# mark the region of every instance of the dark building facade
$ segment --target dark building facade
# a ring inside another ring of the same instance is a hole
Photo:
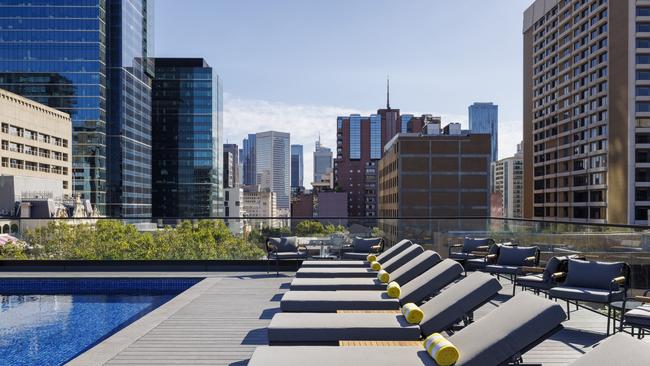
[[[369,116],[352,115],[344,117],[337,117],[337,154],[334,164],[334,184],[336,189],[348,192],[348,210],[350,217],[376,217],[378,212],[377,199],[377,163],[382,157],[385,144],[399,132],[420,132],[425,124],[438,118],[427,115],[416,117],[412,115],[400,115],[400,109],[392,109],[388,105],[387,108],[378,110],[376,114]]]
[[[70,114],[73,122],[73,191],[84,199],[89,199],[102,213],[127,217],[147,216],[151,214],[150,78],[151,70],[148,57],[151,52],[153,22],[149,15],[153,13],[152,0],[100,0],[68,1],[62,6],[61,0],[44,0],[33,2],[0,0],[0,87]]]
[[[224,158],[223,167],[223,180],[224,188],[231,188],[236,187],[241,185],[241,182],[239,180],[240,173],[239,172],[239,150],[238,145],[234,144],[223,144],[223,154]]]
[[[397,219],[401,217],[426,218],[447,216],[454,217],[490,216],[490,198],[491,136],[487,134],[472,134],[467,131],[460,131],[460,124],[452,124],[443,130],[439,131],[439,124],[435,124],[438,131],[428,128],[426,133],[409,133],[396,135],[387,145],[385,154],[378,164],[379,180],[379,203],[380,227],[392,243],[409,235],[411,229],[421,233],[430,232],[435,228],[426,225],[438,225],[432,220],[416,220],[409,222]]]
[[[304,173],[303,150],[303,145],[291,145],[291,185],[292,191],[298,190],[304,186]]]
[[[243,185],[250,186],[256,184],[256,134],[249,134],[248,137],[243,140],[242,156],[241,160],[242,160],[243,175],[242,173],[243,181]]]
[[[153,203],[153,212],[155,217],[196,217],[219,216],[223,212],[222,175],[222,147],[220,142],[222,133],[221,105],[222,101],[220,79],[203,59],[156,58],[155,62],[156,76],[153,85],[153,120],[156,127],[153,132],[153,162],[154,166]]]

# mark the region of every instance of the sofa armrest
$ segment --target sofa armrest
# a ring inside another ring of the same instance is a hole
[[[523,268],[522,266],[522,272],[525,273],[538,273],[540,274],[544,272],[544,269],[545,268],[524,266]]]
[[[475,250],[476,251],[472,251],[471,254],[478,257],[484,257],[488,256],[489,253],[487,251],[483,251]]]
[[[536,256],[529,256],[531,257],[526,257],[524,260],[525,263],[535,263],[536,259]]]
[[[495,263],[497,259],[497,255],[495,254],[490,254],[485,257],[487,262],[490,263]]]
[[[620,286],[624,286],[626,282],[626,277],[624,276],[621,276],[617,277],[612,280],[612,284],[616,284]]]
[[[372,246],[370,251],[372,253],[377,253],[381,250],[381,246],[379,243],[378,245]]]
[[[551,275],[551,276],[553,280],[557,281],[561,281],[565,279],[567,274],[566,272],[556,272]]]

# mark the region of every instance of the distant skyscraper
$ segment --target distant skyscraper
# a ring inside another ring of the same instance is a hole
[[[492,103],[475,103],[468,107],[469,113],[469,127],[471,132],[476,133],[489,133],[492,135],[491,144],[491,160],[493,162],[498,160],[498,106]]]
[[[322,176],[330,171],[331,173],[333,156],[332,149],[322,146],[319,138],[318,142],[316,140],[315,150],[313,154],[313,163],[314,173],[313,182],[319,182]]]
[[[291,187],[294,188],[304,187],[303,182],[304,171],[303,156],[303,145],[291,145]]]
[[[4,23],[0,27],[0,87],[70,114],[73,122],[72,155],[74,192],[91,201],[102,212],[113,216],[140,217],[151,216],[151,78],[153,70],[148,58],[152,54],[153,36],[153,0],[93,0],[65,2],[64,7],[61,0],[41,0],[37,2],[19,1],[0,1],[0,11]]]
[[[224,158],[224,187],[237,187],[241,185],[240,175],[239,168],[239,149],[237,144],[223,144]],[[232,161],[231,166],[225,164],[227,154],[229,154]],[[228,186],[226,183],[226,177],[228,177]]]
[[[269,131],[256,134],[255,141],[256,158],[255,162],[256,166],[256,182],[263,189],[269,189],[276,194],[277,200],[277,209],[283,209],[290,210],[290,137],[289,133],[278,132],[274,131]]]
[[[492,163],[493,193],[497,193],[501,199],[500,206],[498,211],[503,213],[503,217],[512,218],[519,218],[523,217],[523,190],[524,169],[522,144],[517,144],[517,152],[514,156],[502,159]]]
[[[206,217],[222,216],[223,211],[222,154],[221,138],[222,134],[222,93],[220,79],[203,59],[197,58],[184,59],[168,58],[156,58],[155,63],[156,75],[153,86],[153,120],[156,127],[153,131],[154,159],[153,211],[155,217]]]
[[[256,136],[255,134],[249,134],[248,137],[243,140],[243,146],[242,153],[241,157],[243,169],[243,184],[249,186],[256,184]]]

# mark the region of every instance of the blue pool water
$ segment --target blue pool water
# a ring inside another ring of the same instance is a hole
[[[154,280],[150,280],[143,286],[143,281],[118,281],[108,282],[95,280],[71,282],[54,281],[50,287],[38,288],[39,284],[32,281],[25,281],[22,287],[18,282],[7,283],[1,279],[0,284],[0,365],[60,365],[68,361],[172,298],[178,293],[197,281],[180,280],[168,288]],[[16,292],[40,292],[44,294],[25,294],[17,295],[8,293],[6,288],[21,287]],[[50,294],[61,290],[66,289],[67,294]]]

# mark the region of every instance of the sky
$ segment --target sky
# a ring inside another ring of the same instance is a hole
[[[354,113],[369,114],[386,105],[386,77],[390,77],[390,105],[404,113],[442,115],[443,123],[460,122],[467,128],[467,107],[474,102],[493,102],[499,105],[499,158],[513,155],[522,137],[522,32],[523,12],[533,0],[182,0],[155,0],[155,57],[204,57],[222,79],[224,94],[224,142],[240,144],[248,133],[276,130],[291,133],[291,144],[304,144],[305,186],[309,185],[313,172],[312,152],[319,135],[326,146],[334,147],[336,143],[336,116]]]

